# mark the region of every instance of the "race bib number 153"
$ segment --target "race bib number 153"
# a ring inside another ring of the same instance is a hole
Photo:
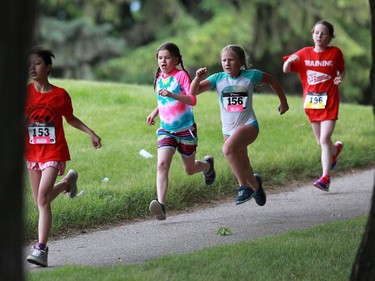
[[[55,129],[54,125],[50,126],[52,124],[40,123],[36,124],[34,123],[29,125],[28,130],[29,140],[30,144],[55,144],[56,142]]]

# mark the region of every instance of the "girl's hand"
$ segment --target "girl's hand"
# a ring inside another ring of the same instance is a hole
[[[334,85],[340,85],[342,82],[342,77],[340,76],[336,76],[334,79]]]
[[[205,68],[199,68],[196,72],[196,77],[200,79],[204,78],[206,76],[208,72],[207,67],[203,67]]]
[[[299,56],[295,55],[297,54],[292,54],[288,59],[289,62],[295,62],[300,60]]]
[[[287,102],[285,103],[281,103],[278,108],[278,110],[280,114],[281,115],[288,111],[289,110],[289,106]]]
[[[147,116],[146,121],[148,125],[151,125],[149,126],[155,125],[155,118],[158,116],[159,112],[158,107],[157,107]]]
[[[161,96],[165,97],[169,97],[173,94],[171,93],[165,89],[160,89],[158,94]]]
[[[93,132],[91,136],[90,134],[90,136],[92,143],[93,147],[96,149],[102,148],[101,147],[101,138]]]
[[[149,114],[151,115],[148,115],[146,120],[147,124],[151,126],[155,125],[155,116],[152,115],[154,114]]]

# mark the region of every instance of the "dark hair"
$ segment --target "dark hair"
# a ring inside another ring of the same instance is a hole
[[[36,47],[34,48],[33,48],[30,54],[30,55],[34,54],[42,58],[45,64],[48,65],[52,65],[52,58],[55,58],[55,56],[52,50],[41,48],[43,47]]]
[[[176,44],[170,42],[166,42],[159,46],[156,53],[156,58],[157,60],[159,51],[164,50],[166,50],[170,52],[172,56],[172,57],[176,57],[179,59],[179,63],[177,64],[181,64],[181,66],[182,70],[186,72],[190,80],[191,80],[191,78],[188,72],[184,67],[183,63],[182,56],[178,47]],[[156,87],[156,82],[158,77],[160,73],[161,72],[160,67],[158,67],[155,74],[154,83],[154,90]]]
[[[319,21],[315,23],[314,27],[313,27],[311,32],[314,33],[315,27],[315,26],[320,24],[323,25],[328,28],[329,33],[332,38],[334,38],[335,37],[334,32],[334,26],[329,22],[325,20],[319,20]]]
[[[221,51],[220,55],[222,55],[223,52],[229,50],[233,52],[237,57],[240,61],[242,65],[246,69],[248,69],[247,62],[247,55],[245,51],[241,46],[237,45],[235,45],[231,44],[224,47]]]

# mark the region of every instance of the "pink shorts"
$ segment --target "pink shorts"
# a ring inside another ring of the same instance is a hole
[[[34,162],[26,161],[27,163],[27,168],[33,170],[38,171],[42,171],[47,168],[50,167],[56,168],[58,171],[58,176],[64,175],[66,167],[66,162],[64,161],[60,162],[56,161],[40,162]]]

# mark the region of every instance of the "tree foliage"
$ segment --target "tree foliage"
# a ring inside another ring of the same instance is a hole
[[[82,18],[89,18],[94,22],[98,24],[109,23],[114,27],[114,32],[120,34],[132,26],[135,23],[131,9],[132,0],[92,0],[88,1],[82,0],[40,0],[40,13],[45,16],[53,17],[59,20],[68,22],[73,19]]]
[[[336,36],[332,43],[343,49],[348,73],[341,88],[344,101],[364,102],[369,91],[370,32],[369,28],[370,18],[368,0],[359,0],[354,2],[350,0],[308,0],[304,1],[280,0],[190,0],[112,0],[108,1],[100,0],[85,1],[81,0],[42,0],[42,9],[46,10],[45,15],[57,17],[61,21],[61,25],[68,25],[80,18],[89,18],[94,28],[100,28],[104,23],[113,27],[97,40],[123,40],[122,52],[118,49],[108,52],[106,57],[97,56],[85,65],[87,69],[94,70],[89,78],[101,80],[110,80],[129,83],[152,83],[155,66],[155,50],[163,41],[172,41],[180,46],[185,62],[192,74],[197,67],[207,66],[211,72],[220,70],[219,52],[225,45],[234,43],[242,45],[248,53],[250,63],[255,67],[272,74],[280,79],[288,93],[300,93],[300,83],[296,75],[283,75],[282,70],[282,57],[303,47],[313,44],[310,31],[317,20],[326,19],[334,23]],[[91,47],[92,52],[101,53],[112,47],[113,43],[106,44],[101,48],[97,48],[95,43],[86,38],[81,40],[88,40],[87,44],[71,44],[73,49]],[[79,61],[82,51],[77,51],[70,60]],[[73,77],[78,77],[82,70],[69,70]],[[42,38],[41,42],[49,42],[49,36]],[[132,9],[135,3],[139,5],[139,9]]]
[[[63,22],[55,18],[45,17],[41,18],[38,33],[39,37],[34,44],[41,44],[53,50],[56,56],[56,61],[54,65],[53,75],[57,75],[66,78],[89,79],[95,79],[91,66],[121,54],[125,44],[123,40],[110,36],[113,27],[107,23],[97,25],[85,18],[78,18]]]

